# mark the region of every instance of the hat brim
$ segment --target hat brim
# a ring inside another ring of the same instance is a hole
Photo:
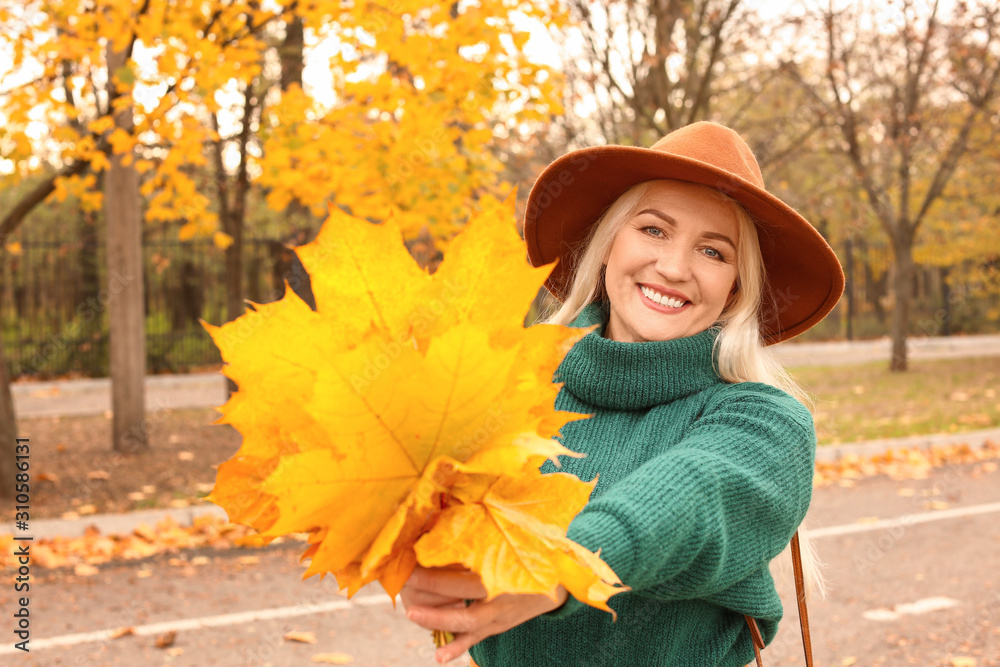
[[[836,255],[819,232],[792,208],[760,187],[727,171],[695,159],[646,148],[627,146],[599,146],[570,152],[554,161],[541,173],[530,192],[526,208],[524,231],[529,260],[535,267],[561,259],[546,281],[546,288],[560,301],[564,300],[570,288],[574,268],[569,260],[572,254],[585,239],[591,227],[620,195],[631,186],[648,180],[671,179],[701,184],[717,189],[744,205],[755,219],[770,296],[762,306],[761,331],[764,344],[771,344],[796,336],[816,324],[834,308],[844,289],[844,275]]]

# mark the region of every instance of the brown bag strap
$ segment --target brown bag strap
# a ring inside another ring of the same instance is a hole
[[[791,541],[791,549],[799,617],[806,667],[813,667],[810,632],[807,607],[804,575],[801,558],[799,535],[797,530]]]
[[[804,574],[801,559],[801,554],[798,531],[791,540],[791,550],[799,618],[805,659],[807,667],[813,667],[810,632],[806,602]],[[764,648],[764,641],[754,618],[744,615],[750,630],[757,667],[764,667],[760,651]]]
[[[764,648],[764,641],[754,618],[748,615],[744,615],[746,621],[750,629],[755,658],[757,667],[763,667],[763,663],[760,651]]]

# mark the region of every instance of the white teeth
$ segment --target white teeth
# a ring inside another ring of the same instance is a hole
[[[679,308],[683,306],[685,302],[680,300],[675,299],[661,295],[650,289],[642,286],[640,288],[643,294],[655,302],[668,307],[675,308]]]

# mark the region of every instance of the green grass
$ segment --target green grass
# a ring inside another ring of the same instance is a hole
[[[798,382],[813,396],[817,437],[820,444],[836,444],[878,439],[942,433],[955,433],[1000,427],[1000,357],[977,358],[910,362],[910,370],[904,373],[889,373],[886,362],[828,367],[798,367],[789,369]]]
[[[134,508],[138,510],[155,509],[160,506],[159,499],[154,496],[152,497],[145,498],[142,500],[134,502]]]

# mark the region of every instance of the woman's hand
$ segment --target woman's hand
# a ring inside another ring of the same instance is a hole
[[[568,596],[566,589],[560,584],[555,602],[541,594],[503,594],[490,601],[484,601],[487,594],[478,574],[465,569],[425,568],[418,565],[400,593],[409,620],[427,629],[451,631],[455,636],[455,640],[436,651],[436,659],[440,664],[458,657],[475,644],[489,636],[501,633],[543,613],[556,609],[564,603]],[[475,600],[471,606],[466,607],[464,600]]]

